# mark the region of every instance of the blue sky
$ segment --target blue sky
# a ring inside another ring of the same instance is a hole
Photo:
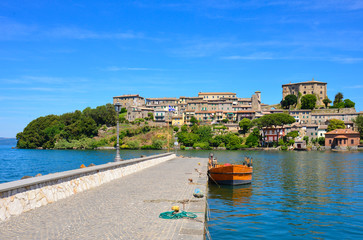
[[[141,0],[131,1],[40,1],[1,0],[0,8],[0,137],[15,137],[32,119],[50,114],[58,114],[101,105],[111,102],[113,96],[135,93],[145,97],[166,97],[195,96],[201,91],[221,91],[236,92],[239,97],[249,97],[256,91],[262,91],[262,102],[269,104],[278,103],[282,97],[282,84],[305,81],[313,79],[328,83],[328,95],[331,100],[339,90],[355,103],[358,111],[362,110],[363,72],[363,2],[358,0],[293,1],[289,0],[254,1],[217,0],[163,1]]]

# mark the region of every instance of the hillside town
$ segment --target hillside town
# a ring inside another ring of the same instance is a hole
[[[307,139],[311,140],[323,137],[325,140],[325,146],[336,147],[358,147],[360,138],[353,120],[363,114],[363,112],[356,112],[355,107],[345,108],[330,108],[324,105],[323,101],[327,98],[327,83],[317,81],[313,79],[305,82],[291,83],[282,85],[282,99],[292,95],[296,96],[299,102],[302,97],[310,94],[316,96],[316,107],[312,109],[301,109],[299,103],[289,107],[289,109],[283,109],[280,104],[270,105],[261,102],[261,91],[255,91],[251,97],[238,97],[236,93],[230,92],[199,92],[197,96],[189,97],[181,96],[178,98],[167,97],[153,98],[145,98],[137,94],[129,94],[113,97],[113,104],[119,102],[127,111],[125,118],[130,122],[152,116],[156,124],[161,126],[166,124],[174,126],[191,125],[193,120],[197,120],[200,125],[210,125],[223,124],[230,132],[236,132],[240,130],[239,123],[244,118],[251,120],[257,119],[263,116],[275,113],[285,113],[295,118],[295,123],[269,129],[260,133],[265,135],[265,141],[270,142],[275,141],[293,131],[297,131],[299,136],[295,142],[295,146],[299,148],[305,148],[307,143],[301,139]],[[344,130],[327,132],[329,123],[333,118],[344,122],[345,126]]]

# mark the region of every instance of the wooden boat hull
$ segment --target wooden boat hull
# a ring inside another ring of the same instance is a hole
[[[226,166],[222,165],[217,165],[214,167],[210,167],[209,170],[209,175],[210,181],[215,182],[218,184],[227,185],[235,185],[250,184],[252,181],[252,175],[253,169],[254,168],[243,165],[230,165]]]

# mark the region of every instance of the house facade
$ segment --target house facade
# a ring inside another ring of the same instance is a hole
[[[349,147],[357,148],[360,143],[360,137],[359,132],[352,131],[351,129],[335,129],[335,130],[325,133],[325,146],[331,147],[332,148],[345,149]]]

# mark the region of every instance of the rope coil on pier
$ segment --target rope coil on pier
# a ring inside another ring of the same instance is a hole
[[[189,212],[183,211],[179,213],[177,213],[174,211],[166,211],[168,212],[164,212],[159,215],[159,218],[168,219],[178,219],[186,217],[189,218],[196,218],[197,216],[196,214]]]

